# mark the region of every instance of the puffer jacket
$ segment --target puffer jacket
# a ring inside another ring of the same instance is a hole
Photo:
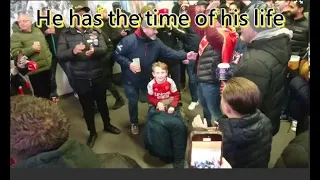
[[[235,46],[237,42],[237,37],[236,32],[234,32],[229,29],[220,27],[222,26],[217,21],[214,28],[209,27],[205,29],[206,35],[202,39],[200,43],[198,51],[199,55],[197,63],[197,74],[198,82],[203,83],[215,84],[219,82],[217,75],[217,68],[218,64],[222,62],[226,63],[230,63],[232,58]]]
[[[270,157],[272,140],[272,124],[269,118],[267,118],[259,109],[254,114],[238,119],[231,118],[222,119],[218,120],[219,124],[219,127],[223,134],[223,155],[233,168],[268,168],[268,165]]]
[[[71,74],[73,79],[79,79],[88,80],[95,79],[103,75],[103,68],[102,64],[106,59],[108,47],[107,47],[103,36],[100,29],[88,29],[83,32],[81,32],[76,29],[72,28],[68,28],[63,31],[60,36],[57,47],[57,57],[59,61],[70,61],[70,68]],[[89,50],[89,43],[87,43],[91,36],[95,31],[98,35],[98,45],[94,45],[94,54],[89,57],[86,56],[84,51],[76,55],[73,54],[74,47],[82,42],[86,47],[86,51]]]
[[[18,53],[21,49],[23,55],[27,56],[29,60],[33,61],[37,63],[39,67],[36,71],[27,73],[30,75],[35,74],[37,74],[43,71],[49,70],[51,67],[52,59],[52,55],[51,53],[45,37],[40,29],[35,26],[33,23],[32,28],[32,29],[30,33],[22,31],[19,27],[18,23],[16,21],[12,26],[13,33],[10,40],[10,44],[11,52],[14,58],[16,58],[18,54]],[[41,50],[38,54],[34,50],[33,52],[32,46],[36,41],[40,42]]]
[[[290,39],[289,35],[284,33],[280,33],[275,36],[252,41],[252,42],[247,45],[247,49],[244,53],[238,65],[234,70],[233,76],[246,78],[254,82],[259,88],[261,93],[262,101],[260,109],[272,122],[273,126],[273,136],[279,131],[280,121],[281,107],[284,95],[284,82],[286,75],[287,64],[291,56]]]
[[[289,29],[293,31],[293,36],[291,40],[291,44],[292,54],[298,55],[302,57],[303,56],[307,53],[308,44],[309,40],[309,20],[305,17],[303,17],[297,20],[288,21],[287,25],[285,26]]]

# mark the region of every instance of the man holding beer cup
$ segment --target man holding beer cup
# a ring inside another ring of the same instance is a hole
[[[33,25],[29,16],[24,13],[20,13],[16,22],[12,26],[13,33],[11,37],[11,52],[14,57],[17,57],[18,53],[21,51],[23,55],[27,56],[30,61],[34,61],[38,64],[39,68],[33,72],[29,72],[29,76],[34,92],[35,96],[49,99],[51,90],[50,85],[51,71],[50,71],[52,59],[52,55],[48,46],[45,38],[43,34],[40,29]]]

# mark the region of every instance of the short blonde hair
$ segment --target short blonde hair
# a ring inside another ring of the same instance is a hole
[[[155,67],[159,67],[164,70],[168,72],[168,67],[165,63],[159,62],[155,62],[154,64],[153,62],[152,68],[153,72]]]
[[[11,97],[10,102],[11,106],[10,111],[10,150],[11,156],[15,159],[19,161],[24,160],[31,157],[43,152],[56,149],[60,147],[68,138],[69,134],[69,128],[70,126],[67,118],[63,111],[57,105],[50,101],[45,99],[39,98],[32,96],[24,95],[26,96],[15,96]]]
[[[243,115],[247,114],[251,114],[255,113],[260,104],[260,91],[256,84],[253,82],[245,78],[241,77],[234,77],[230,79],[225,83],[225,86],[222,92],[222,96],[225,102],[229,105],[230,105],[233,110]]]

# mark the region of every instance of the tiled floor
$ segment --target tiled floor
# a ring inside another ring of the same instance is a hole
[[[96,113],[96,126],[99,133],[93,150],[97,153],[117,152],[128,156],[134,159],[144,168],[171,168],[171,164],[164,164],[157,159],[149,156],[146,152],[143,145],[142,137],[141,135],[135,136],[131,134],[129,120],[128,107],[126,105],[117,110],[110,110],[110,116],[112,120],[112,124],[121,129],[122,133],[119,135],[115,135],[103,132],[102,131],[102,121],[100,115]],[[73,96],[68,97],[60,100],[58,105],[65,111],[71,122],[71,129],[70,138],[75,139],[85,144],[88,134],[84,120],[81,107],[78,100]],[[283,150],[294,136],[294,133],[290,129],[290,122],[281,122],[280,131],[274,138],[272,146],[271,159],[268,167],[272,167],[280,155]],[[202,114],[200,104],[195,110],[191,112],[187,110],[187,106],[190,100],[188,91],[182,94],[182,100],[184,103],[184,108],[187,118],[191,119],[198,114]],[[145,120],[147,109],[147,104],[139,104],[139,113],[140,124],[143,124]],[[107,101],[110,108],[113,105],[115,100],[112,96],[107,96]],[[119,88],[119,89],[123,95],[123,89]]]

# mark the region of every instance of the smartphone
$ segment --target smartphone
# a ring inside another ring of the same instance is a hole
[[[221,167],[221,165],[223,154],[222,155],[223,149],[223,137],[222,132],[217,129],[216,130],[206,131],[195,131],[191,133],[190,142],[189,164],[190,169],[191,168],[202,169],[216,169]]]

